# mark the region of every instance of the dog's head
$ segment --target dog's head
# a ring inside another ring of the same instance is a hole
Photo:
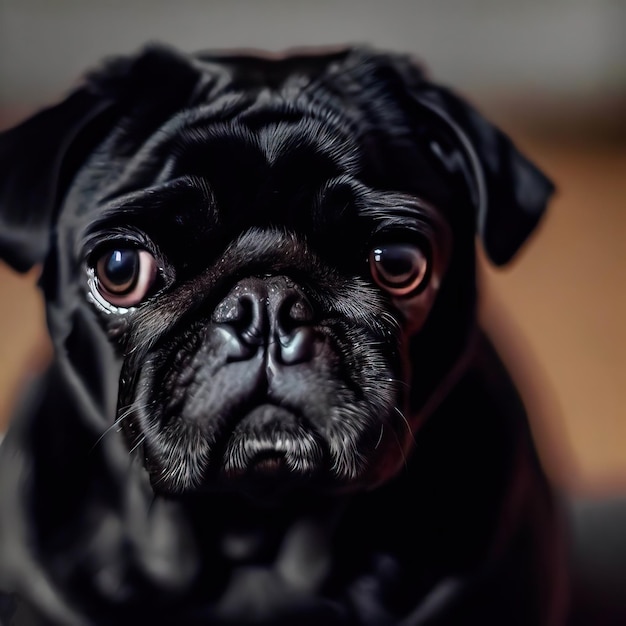
[[[335,492],[372,487],[390,478],[404,464],[416,434],[466,348],[474,323],[474,244],[476,232],[494,264],[507,263],[536,225],[553,187],[502,134],[453,93],[429,81],[408,58],[359,49],[269,58],[252,55],[183,55],[153,47],[137,56],[113,60],[93,75],[64,102],[42,112],[0,137],[0,252],[19,271],[41,262],[52,339],[90,407],[89,416],[103,432],[117,420],[132,450],[141,455],[155,491],[177,494],[219,489],[264,493],[296,485]]]

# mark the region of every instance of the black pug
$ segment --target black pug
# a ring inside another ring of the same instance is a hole
[[[563,605],[558,506],[537,459],[521,400],[476,320],[475,233],[494,264],[506,264],[535,228],[554,187],[503,135],[454,93],[432,82],[408,57],[360,47],[266,58],[261,54],[182,54],[154,46],[135,56],[112,59],[61,103],[34,116],[0,137],[1,253],[20,272],[42,262],[41,282],[56,356],[45,377],[28,395],[0,450],[0,586],[7,623],[80,625],[165,624],[560,625]]]

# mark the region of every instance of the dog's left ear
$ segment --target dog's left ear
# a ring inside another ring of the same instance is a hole
[[[161,46],[150,46],[134,55],[115,57],[87,76],[83,84],[60,103],[43,110],[14,128],[0,134],[0,257],[17,270],[24,272],[44,259],[49,247],[50,232],[60,202],[69,184],[87,156],[106,135],[125,112],[132,111],[142,119],[148,118],[156,124],[159,118],[167,116],[187,99],[198,81],[199,73],[189,58]],[[144,113],[135,109],[142,101],[152,108]]]
[[[509,262],[537,225],[554,190],[552,182],[520,152],[506,135],[485,119],[468,103],[448,89],[423,81],[412,90],[412,97],[434,124],[427,124],[426,129],[439,128],[440,132],[427,130],[429,147],[446,170],[454,174],[461,174],[468,186],[476,213],[476,231],[490,260],[498,266]]]

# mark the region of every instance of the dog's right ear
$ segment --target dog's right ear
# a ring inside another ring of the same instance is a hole
[[[155,117],[168,115],[190,96],[198,82],[199,72],[189,58],[162,47],[152,46],[136,55],[109,60],[103,67],[87,77],[83,85],[58,104],[44,110],[0,135],[0,257],[21,273],[43,261],[49,248],[50,231],[55,221],[58,208],[69,184],[87,156],[106,135],[125,112],[133,109],[139,102],[158,103],[164,108]],[[161,94],[160,98],[151,97],[158,89]]]
[[[111,102],[99,98],[85,89],[79,89],[58,105],[45,109],[14,128],[0,135],[0,257],[18,271],[26,271],[44,258],[48,248],[49,233],[60,190],[58,184],[61,178],[66,155],[83,129],[110,108]]]

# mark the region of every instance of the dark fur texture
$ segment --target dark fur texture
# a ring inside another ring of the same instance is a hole
[[[0,452],[0,587],[17,618],[36,624],[489,624],[558,625],[563,604],[553,499],[534,452],[523,406],[497,357],[476,325],[475,233],[494,264],[506,263],[536,227],[553,186],[502,134],[456,95],[430,81],[408,58],[360,48],[271,58],[254,55],[184,55],[154,47],[136,56],[110,61],[66,100],[0,136],[0,253],[19,271],[43,262],[42,279],[56,359],[13,423]],[[151,287],[139,303],[111,305],[103,291],[103,265],[112,249],[154,260]],[[405,272],[409,254],[425,267],[421,283],[407,292],[381,281],[380,271]]]

